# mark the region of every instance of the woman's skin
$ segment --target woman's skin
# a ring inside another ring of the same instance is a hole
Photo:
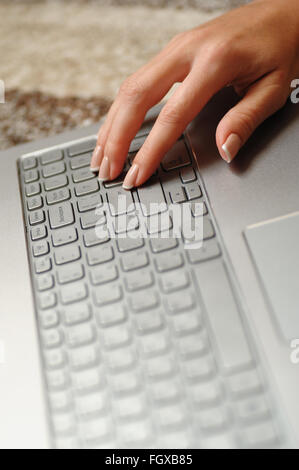
[[[153,173],[165,154],[171,147],[187,126],[215,93],[228,84],[232,84],[237,92],[242,98],[239,103],[228,112],[219,123],[216,133],[216,142],[220,155],[229,164],[259,124],[284,105],[290,93],[292,80],[299,77],[299,0],[256,0],[251,3],[228,13],[195,29],[175,36],[161,52],[124,82],[109,112],[106,120],[99,132],[97,144],[91,162],[91,171],[99,171],[99,181],[107,181],[115,178],[121,173],[131,142],[141,125],[147,111],[164,97],[175,82],[181,83],[161,111],[148,137],[136,156],[123,184],[125,189],[131,189],[144,183]]]

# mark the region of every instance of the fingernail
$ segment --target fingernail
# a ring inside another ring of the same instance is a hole
[[[242,142],[240,138],[237,134],[233,133],[231,134],[230,134],[226,141],[222,146],[223,152],[224,150],[225,155],[224,157],[222,156],[227,163],[230,163],[234,158],[240,149],[242,145]]]
[[[139,169],[138,165],[134,163],[128,172],[123,183],[123,188],[127,190],[129,190],[133,188],[136,184],[136,181]]]
[[[106,181],[109,179],[110,175],[110,167],[109,160],[107,156],[104,156],[99,170],[99,174],[98,179],[101,181]]]
[[[99,158],[102,150],[102,147],[99,145],[97,145],[94,150],[92,156],[90,166],[90,170],[94,172],[95,172],[99,171],[99,167],[97,164]]]

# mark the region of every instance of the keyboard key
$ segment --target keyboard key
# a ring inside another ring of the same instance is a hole
[[[171,149],[167,152],[162,161],[162,168],[166,171],[168,171],[186,166],[187,165],[191,164],[191,161],[185,145],[184,140],[178,140]]]
[[[159,180],[157,177],[153,177],[142,186],[137,189],[139,201],[140,201],[142,211],[145,216],[148,216],[158,214],[167,210],[167,206],[162,188]]]
[[[176,270],[178,271],[174,271],[166,273],[161,278],[161,285],[164,292],[167,293],[175,292],[178,290],[185,288],[190,284],[190,280],[189,276],[187,272],[183,270]]]
[[[264,448],[264,447],[277,445],[279,441],[279,438],[276,430],[271,421],[261,423],[257,424],[247,427],[242,433],[242,441],[245,446]]]
[[[176,369],[176,364],[172,357],[168,355],[164,355],[160,357],[153,357],[148,359],[145,364],[146,368],[146,372],[147,376],[151,379],[158,380],[165,380],[165,378],[173,375]]]
[[[113,216],[125,214],[134,210],[134,205],[132,196],[131,192],[125,190],[121,187],[117,186],[117,187],[110,188],[109,192],[107,194],[107,201],[109,205],[110,212]]]
[[[135,349],[131,348],[129,345],[124,348],[118,349],[110,351],[107,357],[108,361],[108,367],[112,373],[118,373],[126,369],[130,369],[135,366],[137,357],[136,358],[136,353]]]
[[[48,178],[65,172],[66,169],[65,164],[64,162],[56,162],[58,163],[54,163],[46,165],[43,169],[42,172],[44,178]]]
[[[146,420],[140,420],[131,422],[127,419],[119,428],[120,437],[123,443],[124,448],[130,447],[137,448],[144,447],[145,445],[149,445],[150,439],[152,438],[153,434],[152,426],[150,422]]]
[[[209,356],[198,357],[189,360],[185,362],[184,368],[184,372],[188,381],[195,382],[203,380],[207,380],[212,378],[215,372],[215,365],[213,360]]]
[[[86,195],[96,192],[99,190],[99,184],[97,179],[93,179],[91,180],[86,182],[78,183],[75,186],[75,192],[76,196],[80,197]]]
[[[73,145],[68,148],[68,156],[73,157],[80,154],[89,153],[94,150],[96,144],[96,140],[94,139],[90,139],[92,140],[87,140]]]
[[[136,231],[139,227],[139,221],[138,217],[133,214],[131,215],[124,214],[114,217],[113,224],[114,233],[118,235],[121,234],[125,234],[132,231]]]
[[[76,348],[86,344],[91,343],[94,341],[95,337],[95,332],[93,326],[87,323],[84,323],[77,326],[73,326],[71,327],[66,330],[66,339],[68,346],[72,348]]]
[[[39,178],[39,172],[36,170],[29,170],[24,173],[24,179],[25,183],[30,183],[38,180]]]
[[[55,306],[57,302],[56,294],[53,292],[48,292],[39,295],[39,306],[42,310],[44,309],[48,309]]]
[[[173,190],[170,192],[170,196],[172,203],[182,203],[186,201],[186,195],[185,191],[183,187],[180,186],[175,189],[177,190]]]
[[[264,396],[256,396],[248,398],[239,401],[236,405],[237,414],[240,420],[247,422],[252,422],[265,419],[270,416],[270,411],[269,406]]]
[[[92,284],[95,285],[106,284],[104,283],[110,282],[117,279],[118,277],[118,271],[116,266],[112,264],[106,264],[98,266],[97,266],[91,270],[90,275]]]
[[[65,371],[63,370],[54,370],[56,371],[47,372],[46,376],[49,389],[52,390],[60,390],[65,389],[68,387],[69,381],[68,377]]]
[[[72,398],[70,393],[66,391],[62,391],[58,392],[52,393],[50,395],[50,406],[52,411],[55,412],[60,412],[69,410],[72,406]]]
[[[26,196],[30,197],[38,194],[41,192],[41,188],[40,184],[35,182],[36,183],[30,183],[25,186],[25,188]]]
[[[104,412],[107,406],[107,402],[106,397],[104,393],[93,393],[86,396],[78,396],[76,399],[76,408],[81,419],[89,419],[92,415],[96,415],[102,412]]]
[[[132,256],[129,252],[128,254],[124,254],[121,258],[121,262],[122,268],[124,271],[130,271],[144,267],[148,265],[149,261],[147,253],[142,251],[138,251]]]
[[[134,395],[134,397],[124,397],[115,401],[114,404],[115,414],[117,418],[125,420],[134,419],[142,417],[145,413],[147,408],[146,398],[141,394],[137,395]]]
[[[216,240],[206,240],[205,242],[204,240],[202,247],[198,249],[195,249],[187,250],[187,256],[191,264],[199,263],[213,258],[219,257],[221,254],[220,248]]]
[[[163,272],[178,268],[184,265],[184,261],[183,257],[181,253],[173,253],[171,257],[167,254],[162,254],[158,257],[155,260],[155,265],[158,272]]]
[[[188,200],[193,200],[201,197],[202,195],[201,189],[197,183],[189,183],[185,188]]]
[[[119,395],[126,394],[131,394],[136,392],[140,388],[141,382],[140,376],[135,372],[126,371],[126,373],[120,373],[110,376],[110,381],[111,387],[114,393]]]
[[[195,332],[186,336],[180,337],[177,342],[180,355],[181,355],[182,359],[187,359],[191,357],[199,356],[207,353],[209,347],[207,339],[205,335],[200,332]]]
[[[157,332],[157,331],[152,334],[145,335],[140,338],[141,348],[144,354],[148,356],[153,356],[162,354],[168,350],[169,346],[169,333],[164,331]]]
[[[101,387],[102,385],[102,379],[98,370],[95,368],[84,371],[76,372],[73,376],[74,388],[78,394],[82,394],[89,393]]]
[[[54,286],[54,278],[52,274],[43,274],[45,275],[38,276],[37,279],[37,289],[40,291],[48,290]]]
[[[98,214],[97,211],[91,211],[89,212],[83,213],[80,218],[80,221],[82,229],[86,229],[95,227],[96,225],[100,225],[105,224],[106,220],[106,216],[103,214]]]
[[[85,167],[89,167],[90,165],[91,158],[92,154],[91,153],[87,153],[87,154],[80,155],[71,159],[70,164],[71,169],[73,170]]]
[[[29,170],[36,167],[37,165],[37,161],[35,157],[27,157],[22,160],[22,164],[24,171]]]
[[[131,292],[146,288],[146,287],[150,287],[154,282],[154,280],[152,272],[147,270],[148,269],[142,269],[135,272],[130,272],[126,274],[125,279],[126,286],[127,290]]]
[[[95,444],[95,445],[104,441],[106,447],[107,443],[106,440],[110,437],[112,433],[113,425],[112,421],[110,417],[103,417],[102,417],[91,420],[85,422],[81,422],[79,428],[79,435],[82,442],[83,440],[83,445],[86,445],[88,449],[90,445]]]
[[[203,410],[199,413],[199,417],[200,427],[204,432],[220,432],[218,431],[227,427],[230,421],[228,411],[221,407],[215,407],[208,410]]]
[[[27,202],[27,206],[29,211],[39,209],[43,206],[43,201],[41,197],[42,196],[37,195],[37,196],[30,197]]]
[[[168,236],[171,234],[169,233],[173,226],[172,219],[167,212],[163,213],[150,216],[147,220],[147,232],[151,235],[152,235],[168,231]],[[163,233],[163,236],[167,237],[167,233]]]
[[[102,205],[102,198],[100,194],[98,193],[94,193],[86,196],[82,196],[78,201],[78,208],[79,212],[85,212],[87,211],[96,209],[99,205]]]
[[[141,292],[135,292],[133,296],[130,299],[130,304],[133,310],[133,311],[138,312],[142,312],[140,311],[152,309],[158,306],[160,301],[157,292],[151,289],[146,289],[148,290],[144,290]]]
[[[70,197],[70,193],[69,189],[65,188],[62,188],[60,189],[48,192],[46,196],[47,202],[50,205],[58,203],[69,199]]]
[[[191,167],[186,167],[180,170],[180,176],[183,183],[189,183],[195,181],[197,178],[194,169]]]
[[[86,230],[86,231],[83,235],[84,244],[86,247],[90,247],[104,243],[110,241],[110,236],[109,238],[108,232],[105,237],[99,237],[95,230],[93,229],[89,229],[91,230]]]
[[[96,317],[98,322],[100,326],[104,326],[105,327],[113,325],[124,322],[126,320],[127,316],[126,312],[122,305],[109,305],[101,308],[96,312]]]
[[[209,407],[214,406],[222,401],[223,395],[223,391],[220,385],[215,381],[211,381],[213,382],[194,384],[191,389],[191,396],[193,404],[201,408]]]
[[[53,149],[42,154],[40,158],[42,165],[46,165],[57,161],[62,160],[63,156],[63,151],[60,149]]]
[[[200,329],[202,325],[201,323],[201,319],[197,312],[189,312],[185,313],[182,313],[178,315],[176,315],[173,319],[173,328],[176,334],[179,335],[185,335],[193,333],[195,331]]]
[[[135,153],[140,149],[147,137],[147,135],[142,135],[144,136],[139,136],[134,138],[130,145],[129,152],[130,153]]]
[[[36,274],[44,273],[45,272],[50,270],[52,266],[51,259],[49,258],[42,258],[35,261],[35,270]]]
[[[55,205],[49,208],[49,219],[50,225],[52,229],[60,228],[60,227],[72,224],[75,220],[74,215],[72,204],[68,202],[64,202]]]
[[[63,187],[67,186],[68,182],[68,179],[66,175],[62,174],[61,175],[55,176],[47,179],[44,184],[46,192],[47,191],[49,191],[57,189]]]
[[[68,246],[57,248],[54,254],[55,262],[58,266],[59,265],[71,262],[76,260],[80,258],[81,256],[80,248],[76,245],[71,245],[69,246]]]
[[[46,237],[47,235],[47,230],[45,226],[44,225],[40,225],[31,229],[31,237],[32,241],[35,241]]]
[[[65,364],[65,356],[62,350],[60,349],[52,349],[54,350],[49,350],[44,353],[44,360],[47,368],[50,369],[54,369],[63,367]]]
[[[137,331],[141,334],[146,334],[151,333],[162,328],[164,324],[162,315],[158,312],[154,311],[155,312],[151,312],[141,313],[135,317],[135,322]]]
[[[82,168],[84,169],[79,169],[73,172],[72,178],[73,178],[74,183],[78,183],[84,181],[85,181],[96,178],[93,172],[91,172],[89,168]]]
[[[77,240],[78,238],[77,230],[73,227],[66,227],[68,228],[59,229],[55,231],[52,232],[52,242],[54,247],[60,246],[63,245],[68,244]]]
[[[53,329],[46,330],[42,332],[42,341],[45,348],[55,348],[60,346],[62,342],[62,338],[61,334],[58,330],[53,328]]]
[[[136,238],[127,237],[123,238],[118,238],[117,241],[118,250],[121,252],[132,251],[144,246],[144,240],[141,238]]]
[[[238,398],[244,396],[259,393],[263,390],[263,386],[258,374],[256,370],[247,370],[249,371],[244,371],[230,377],[229,380],[229,387],[233,395]]]
[[[150,395],[155,402],[162,404],[168,404],[174,401],[176,401],[181,397],[182,393],[182,388],[181,384],[179,384],[177,380],[172,378],[161,382],[162,381],[156,382],[151,383],[150,388]]]
[[[41,327],[46,329],[50,328],[54,328],[58,326],[59,324],[59,316],[57,311],[52,309],[50,310],[46,310],[42,312],[40,312],[39,317],[39,323]]]
[[[29,221],[30,225],[34,225],[39,224],[45,221],[45,214],[43,210],[38,210],[31,212],[29,215]]]
[[[159,409],[156,415],[156,422],[159,427],[172,430],[181,428],[185,426],[187,418],[187,411],[183,405],[179,404],[175,404]]]
[[[60,284],[64,284],[78,280],[83,278],[84,276],[84,269],[82,264],[78,263],[73,263],[69,265],[61,266],[57,271],[57,275],[58,281]]]
[[[67,304],[75,302],[77,302],[86,298],[88,293],[87,288],[87,287],[84,283],[78,282],[77,283],[62,287],[60,292],[62,304]]]
[[[111,326],[111,327],[104,330],[103,331],[103,338],[104,344],[107,349],[113,349],[120,348],[130,343],[131,339],[131,335],[129,329],[127,325],[125,325],[119,324],[115,326]]]
[[[104,245],[105,246],[98,246],[91,248],[87,251],[87,261],[90,266],[94,266],[93,265],[105,263],[112,260],[114,257],[113,247],[109,246],[108,247]]]
[[[120,286],[114,283],[110,284],[107,284],[103,286],[99,287],[96,288],[94,292],[94,300],[96,305],[101,306],[106,304],[113,303],[119,301],[122,297],[123,294]]]
[[[84,303],[80,303],[69,307],[65,307],[62,312],[63,317],[66,325],[70,326],[87,321],[90,319],[91,315],[91,310],[88,304]]]
[[[191,211],[193,217],[199,217],[208,213],[208,209],[207,208],[206,203],[201,200],[202,201],[194,202],[190,203]]]
[[[49,253],[49,245],[47,241],[43,240],[39,241],[34,243],[32,248],[33,252],[33,256],[38,257]]]
[[[175,314],[181,312],[186,312],[186,311],[191,309],[191,308],[195,307],[195,300],[193,292],[192,292],[188,290],[183,292],[183,296],[181,292],[179,292],[173,293],[167,296],[166,300],[167,304],[168,311],[173,314]],[[199,308],[198,306],[198,310],[199,312]]]
[[[74,349],[68,352],[70,362],[72,369],[79,370],[90,368],[96,366],[99,362],[99,356],[97,348],[95,345],[89,345]]]
[[[158,253],[172,249],[178,246],[178,242],[177,238],[171,238],[173,237],[167,238],[163,238],[157,237],[159,238],[151,238],[150,241],[150,245],[153,252],[154,253]]]
[[[252,364],[253,360],[248,345],[246,336],[240,316],[231,288],[225,268],[220,260],[216,259],[212,262],[200,264],[194,272],[206,309],[219,353],[219,360],[225,372],[231,372]]]

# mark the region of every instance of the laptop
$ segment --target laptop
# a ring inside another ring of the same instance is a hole
[[[298,448],[299,440],[299,213],[298,108],[290,103],[258,129],[233,163],[228,165],[219,157],[215,144],[215,130],[219,120],[238,98],[228,87],[215,96],[166,155],[156,173],[143,187],[126,192],[121,188],[122,177],[102,185],[88,167],[95,143],[98,124],[16,147],[0,153],[0,226],[2,241],[0,247],[0,448],[188,448]],[[175,217],[169,212],[172,207],[184,207],[194,225],[199,227],[199,237],[190,238],[175,228]],[[160,108],[151,109],[131,146],[126,164],[127,168],[149,132]],[[118,205],[119,196],[123,198],[125,205]]]

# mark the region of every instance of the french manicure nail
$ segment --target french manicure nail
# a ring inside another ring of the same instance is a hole
[[[123,188],[127,190],[129,190],[133,188],[136,184],[137,177],[139,169],[138,165],[134,163],[128,172],[123,183]]]
[[[222,146],[222,150],[224,151],[225,155],[224,159],[229,163],[232,161],[240,149],[242,145],[242,142],[240,138],[237,134],[233,133],[231,134],[230,134],[226,141]]]
[[[97,145],[94,150],[92,156],[90,166],[90,170],[96,172],[99,170],[99,166],[95,164],[98,160],[102,150],[102,147],[99,145]]]
[[[104,156],[99,170],[99,174],[98,179],[101,181],[106,181],[109,179],[110,175],[110,167],[109,160],[107,156]]]

